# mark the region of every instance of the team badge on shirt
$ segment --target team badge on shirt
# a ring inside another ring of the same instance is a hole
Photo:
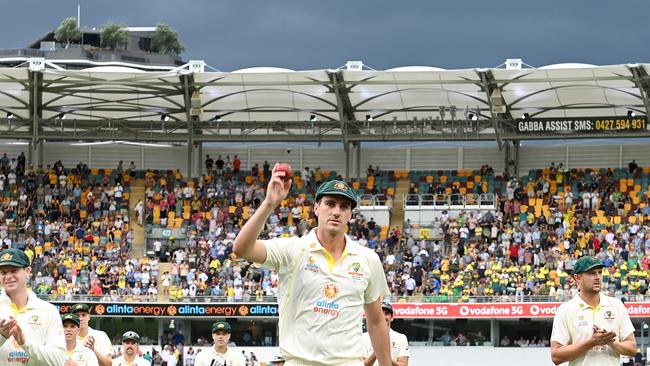
[[[607,321],[611,323],[612,322],[615,320],[615,317],[613,313],[609,310],[607,310],[604,314],[604,319]]]
[[[358,284],[356,283],[360,283],[363,281],[364,273],[360,271],[362,265],[358,262],[353,262],[348,268],[348,274],[350,277],[353,283]]]

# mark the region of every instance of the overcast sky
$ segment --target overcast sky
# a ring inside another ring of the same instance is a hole
[[[548,0],[544,1],[480,0],[418,1],[302,0],[287,1],[277,0],[22,0],[3,2],[3,20],[0,24],[0,48],[22,48],[43,34],[57,27],[66,17],[77,15],[77,3],[81,4],[83,26],[98,27],[108,22],[137,26],[153,26],[160,22],[166,23],[178,31],[186,50],[182,59],[203,59],[212,67],[225,72],[253,66],[273,66],[299,70],[333,68],[344,65],[347,60],[360,60],[371,68],[378,69],[417,65],[434,66],[450,69],[499,66],[506,58],[522,58],[525,63],[536,67],[556,63],[575,62],[601,65],[637,62],[650,62],[650,48],[647,41],[650,1]]]

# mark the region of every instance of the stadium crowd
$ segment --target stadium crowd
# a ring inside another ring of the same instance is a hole
[[[252,266],[232,254],[232,243],[240,228],[264,198],[265,177],[270,176],[270,163],[257,164],[249,171],[242,171],[238,156],[206,160],[206,174],[187,182],[179,171],[146,171],[145,201],[135,215],[146,225],[162,227],[185,227],[188,234],[183,246],[158,241],[154,244],[156,255],[136,259],[128,254],[133,235],[129,225],[129,181],[135,174],[133,162],[127,170],[120,161],[117,169],[93,170],[81,163],[69,170],[59,162],[37,170],[25,166],[25,155],[10,159],[5,156],[0,160],[0,188],[3,198],[0,213],[0,237],[4,246],[19,245],[35,261],[34,291],[65,298],[79,293],[99,296],[124,295],[156,298],[160,294],[174,300],[202,296],[223,297],[237,302],[277,295],[277,273]],[[406,222],[403,229],[383,227],[357,213],[350,223],[349,234],[377,252],[384,265],[393,301],[407,301],[407,296],[417,296],[420,301],[456,302],[463,301],[523,301],[539,295],[562,301],[576,294],[570,275],[573,263],[583,254],[595,255],[607,264],[602,276],[610,294],[631,299],[647,294],[650,263],[650,232],[645,224],[650,214],[648,183],[650,170],[639,168],[634,161],[628,169],[565,169],[560,163],[522,177],[497,176],[504,184],[498,193],[498,209],[493,211],[466,210],[454,217],[444,213],[430,224],[431,237],[417,240],[419,226]],[[315,188],[324,180],[335,178],[335,173],[306,167],[294,175],[294,191],[269,220],[263,234],[269,237],[301,235],[314,225],[311,209]],[[351,183],[361,193],[395,193],[373,182],[393,173],[369,167],[366,181]],[[456,180],[433,178],[433,192],[455,193],[461,185]],[[160,287],[157,282],[159,260],[172,262],[170,273],[162,273]],[[485,178],[494,176],[493,168],[486,166],[472,174]],[[417,183],[411,189],[418,194]]]
[[[131,257],[130,252],[133,235],[129,221],[129,184],[135,173],[133,162],[130,169],[125,169],[121,161],[115,169],[89,169],[83,162],[72,168],[67,168],[59,161],[41,168],[26,167],[24,154],[10,160],[5,153],[0,160],[0,195],[2,199],[2,208],[0,212],[0,238],[3,248],[12,247],[22,248],[32,261],[34,277],[31,286],[37,294],[45,295],[49,294],[69,300],[75,295],[115,296],[120,295],[155,295],[157,291],[157,259]]]
[[[650,265],[650,233],[644,223],[650,213],[647,173],[636,166],[630,173],[618,170],[568,170],[552,164],[549,168],[531,173],[530,177],[518,178],[503,175],[504,189],[499,196],[498,209],[493,211],[466,210],[453,218],[445,213],[430,225],[432,236],[427,239],[416,239],[418,226],[405,223],[404,229],[379,227],[374,221],[357,214],[350,223],[349,234],[376,251],[383,261],[394,301],[406,301],[406,296],[419,296],[420,301],[523,301],[536,295],[562,301],[571,297],[577,292],[570,275],[573,263],[583,254],[595,255],[607,264],[602,276],[611,294],[630,299],[647,294],[647,271]],[[176,212],[175,216],[185,217],[190,229],[186,247],[173,250],[170,288],[177,286],[177,296],[225,296],[230,299],[245,300],[275,295],[277,274],[252,267],[245,261],[238,260],[231,252],[231,244],[243,222],[252,214],[264,195],[264,174],[268,174],[268,163],[251,173],[232,170],[227,163],[192,182],[183,182],[178,173],[153,179],[147,193],[147,222],[164,226],[163,213]],[[265,232],[268,237],[300,235],[312,226],[313,220],[309,210],[314,184],[327,177],[316,177],[307,170],[295,176],[296,190],[269,220]],[[485,165],[477,174],[493,175],[493,168]],[[453,181],[447,181],[444,191],[458,187]]]

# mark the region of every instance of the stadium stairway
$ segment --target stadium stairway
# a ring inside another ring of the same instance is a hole
[[[390,223],[390,228],[398,227],[401,229],[403,228],[404,220],[404,208],[403,204],[404,196],[408,193],[410,180],[409,180],[408,176],[399,178],[396,183],[396,188],[394,198]]]
[[[131,252],[132,256],[140,257],[146,254],[146,248],[144,236],[144,227],[137,224],[137,216],[135,212],[135,207],[138,201],[141,200],[145,202],[145,179],[137,179],[131,183],[130,190],[130,210],[131,226],[133,229],[134,238]]]

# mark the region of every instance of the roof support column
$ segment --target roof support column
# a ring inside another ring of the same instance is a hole
[[[645,114],[647,123],[650,123],[649,115],[650,109],[650,102],[648,98],[648,92],[650,92],[650,83],[647,79],[648,75],[644,68],[643,69],[640,65],[636,66],[628,67],[633,74],[635,83],[641,95],[642,99],[644,103],[645,110]]]
[[[43,164],[43,157],[42,150],[43,146],[40,140],[39,132],[40,124],[40,120],[42,116],[42,84],[43,74],[38,71],[30,71],[29,74],[30,93],[29,98],[31,107],[30,112],[30,118],[32,122],[31,131],[31,138],[29,142],[28,163],[35,168]]]
[[[188,179],[192,179],[196,174],[193,164],[194,160],[194,123],[197,117],[192,115],[191,110],[192,107],[191,102],[191,96],[194,91],[194,80],[193,75],[182,75],[181,77],[183,84],[184,97],[185,115],[187,123],[187,175]]]
[[[487,97],[486,99],[490,110],[489,109],[492,125],[494,130],[497,143],[500,151],[503,147],[503,142],[501,137],[502,133],[500,123],[500,118],[504,117],[512,121],[513,119],[509,112],[501,113],[501,117],[496,113],[494,111],[492,99],[492,94],[495,89],[500,96],[500,88],[494,77],[490,71],[477,71],[481,79],[483,87]],[[506,103],[501,99],[502,106]]]
[[[333,72],[328,72],[328,76],[332,84],[333,91],[335,95],[337,103],[337,109],[339,117],[342,140],[343,147],[346,154],[346,170],[345,174],[346,179],[349,179],[351,175],[350,168],[350,146],[348,142],[348,130],[349,122],[355,120],[353,107],[349,98],[348,91],[345,84],[342,71]]]

